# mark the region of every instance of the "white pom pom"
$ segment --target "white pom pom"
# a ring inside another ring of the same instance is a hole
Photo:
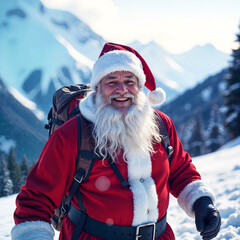
[[[166,98],[166,94],[164,90],[161,88],[156,88],[155,90],[148,93],[148,98],[152,106],[156,106],[160,105],[165,102]]]

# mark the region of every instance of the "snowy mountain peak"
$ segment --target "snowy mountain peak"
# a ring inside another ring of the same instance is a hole
[[[185,90],[194,86],[201,81],[203,81],[206,77],[219,71],[226,67],[228,63],[229,55],[219,51],[211,44],[206,44],[202,46],[198,45],[188,51],[181,54],[172,54],[168,52],[155,42],[152,41],[146,44],[142,44],[139,42],[134,42],[130,44],[133,47],[145,58],[151,69],[158,83],[156,84],[163,83],[169,87],[178,91],[178,92],[182,92]]]
[[[209,43],[208,43],[204,45],[197,45],[188,51],[180,54],[177,54],[177,56],[189,55],[189,56],[191,55],[197,58],[197,57],[199,53],[201,58],[204,54],[207,56],[211,55],[215,57],[217,56],[221,56],[221,59],[224,59],[224,56],[228,56],[228,55],[218,50],[217,50],[215,46]]]
[[[0,8],[1,41],[0,46],[1,57],[0,62],[0,72],[3,80],[8,87],[14,87],[23,95],[33,101],[46,112],[49,108],[51,104],[51,97],[56,90],[64,85],[76,83],[88,83],[91,76],[91,70],[93,62],[98,55],[105,41],[91,30],[87,25],[73,15],[68,12],[48,9],[44,7],[39,0],[23,0],[21,1],[0,1]]]
[[[51,105],[51,97],[56,90],[64,85],[75,83],[88,83],[91,77],[91,71],[93,63],[97,58],[102,48],[106,41],[100,36],[95,33],[82,21],[70,13],[65,11],[55,10],[46,8],[39,0],[24,0],[20,1],[0,1],[0,19],[1,33],[0,50],[1,54],[0,63],[0,73],[5,84],[9,87],[14,87],[23,95],[33,101],[46,113]],[[156,78],[157,86],[164,88],[167,94],[167,100],[169,101],[185,90],[195,85],[200,81],[204,80],[209,74],[212,74],[227,66],[228,55],[220,52],[211,45],[198,46],[182,54],[171,54],[154,41],[144,44],[138,41],[128,44],[136,49],[146,60]]]

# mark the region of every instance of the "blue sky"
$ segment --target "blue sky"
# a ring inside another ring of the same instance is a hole
[[[109,41],[126,44],[134,40],[138,40],[144,43],[153,40],[170,52],[175,53],[179,53],[188,50],[196,45],[202,45],[207,43],[211,43],[219,50],[229,53],[234,46],[235,35],[238,31],[238,26],[240,22],[240,0],[42,0],[45,5],[49,7],[62,9],[70,11],[84,21],[97,33]]]

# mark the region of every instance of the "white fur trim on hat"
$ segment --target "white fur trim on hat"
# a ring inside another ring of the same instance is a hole
[[[28,221],[20,223],[13,227],[11,234],[12,240],[21,240],[25,239],[30,240],[53,240],[54,236],[54,231],[50,224],[48,222],[40,221]]]
[[[160,105],[165,102],[166,98],[166,94],[164,90],[161,88],[156,88],[156,89],[148,93],[148,97],[149,101],[152,106],[156,106]]]
[[[93,67],[92,77],[90,83],[91,86],[93,90],[94,90],[103,77],[113,72],[120,71],[127,71],[133,73],[138,79],[140,88],[143,88],[146,80],[146,77],[143,70],[142,64],[139,58],[134,54],[128,51],[120,50],[112,50],[114,51],[107,52],[96,61]]]
[[[204,196],[210,197],[214,204],[215,200],[215,196],[213,192],[211,190],[208,185],[206,185],[203,181],[199,180],[197,181],[191,182],[191,183],[187,185],[179,195],[178,198],[178,203],[181,208],[191,217],[194,217],[193,206],[196,200]]]

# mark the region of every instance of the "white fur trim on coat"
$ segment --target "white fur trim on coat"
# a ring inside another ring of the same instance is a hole
[[[13,227],[11,234],[12,240],[53,240],[54,236],[54,231],[50,224],[46,222],[42,221],[28,221],[20,223]]]
[[[96,108],[94,102],[94,98],[96,93],[95,92],[91,92],[87,97],[80,101],[79,105],[80,111],[83,116],[84,117],[88,120],[94,123],[95,121],[95,113]]]
[[[203,181],[199,180],[197,181],[191,182],[191,183],[187,185],[179,195],[178,198],[178,203],[181,208],[191,217],[195,217],[193,209],[193,204],[194,206],[195,201],[201,197],[206,196],[211,198],[213,202],[215,202],[215,198],[214,194],[211,190],[208,185],[206,185]]]
[[[152,162],[149,153],[148,156],[140,151],[135,151],[131,153],[127,153],[128,173],[128,181],[130,185],[130,189],[133,194],[133,220],[132,225],[135,226],[146,223],[157,222],[158,216],[159,216],[158,211],[158,197],[154,180],[151,176],[152,172]]]

